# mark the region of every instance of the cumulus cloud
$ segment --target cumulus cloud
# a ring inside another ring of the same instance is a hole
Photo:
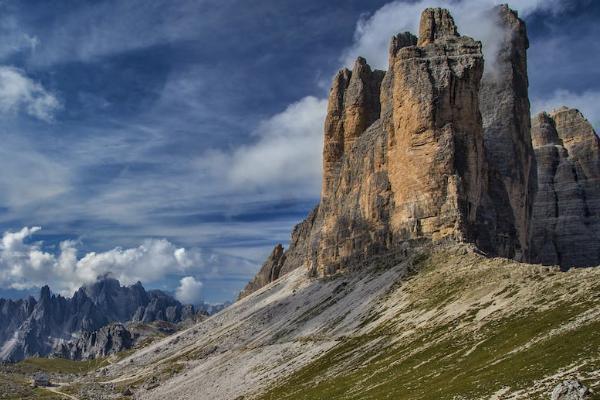
[[[544,98],[537,98],[532,101],[532,112],[537,113],[544,111],[549,112],[562,106],[565,106],[578,109],[592,124],[597,132],[600,132],[600,91],[586,91],[581,93],[577,93],[563,89],[557,89],[550,97]]]
[[[42,242],[30,242],[31,236],[40,230],[40,227],[25,227],[16,232],[5,232],[2,238],[0,248],[0,286],[16,289],[25,289],[48,284],[56,291],[69,296],[81,285],[95,281],[98,276],[111,275],[123,284],[132,284],[137,281],[148,282],[156,282],[171,274],[183,274],[193,269],[203,267],[202,254],[198,251],[192,251],[179,248],[165,239],[148,239],[137,247],[125,249],[118,247],[105,252],[91,252],[78,259],[76,241],[64,241],[60,243],[58,255],[44,250]]]
[[[180,284],[176,291],[176,299],[185,304],[196,304],[200,303],[203,299],[202,292],[203,283],[197,280],[191,276],[186,276],[180,280]]]
[[[61,107],[61,103],[53,94],[49,92],[39,83],[28,77],[22,70],[7,66],[0,66],[0,112],[5,113],[14,113],[22,111],[36,118],[46,121],[51,121],[56,111]]]
[[[322,150],[323,126],[327,105],[326,99],[319,99],[312,96],[308,96],[287,106],[285,110],[261,122],[253,133],[254,142],[237,148],[229,153],[214,151],[208,152],[199,163],[200,168],[210,168],[214,174],[224,173],[226,181],[234,187],[245,189],[270,188],[283,188],[303,192],[318,193],[322,163]]]
[[[484,46],[484,54],[489,66],[493,65],[493,58],[498,46],[498,41],[502,37],[501,30],[488,12],[493,6],[504,3],[506,0],[461,0],[450,3],[446,0],[422,0],[415,2],[398,1],[389,2],[371,15],[365,15],[358,21],[355,31],[353,45],[344,51],[340,59],[345,66],[351,67],[357,56],[365,57],[371,66],[381,69],[387,69],[387,51],[391,37],[397,33],[406,31],[418,33],[418,25],[421,12],[428,7],[442,7],[450,9],[456,21],[460,33],[482,41]],[[519,11],[521,18],[539,10],[558,12],[567,6],[567,2],[563,0],[516,0],[510,3],[511,7]]]

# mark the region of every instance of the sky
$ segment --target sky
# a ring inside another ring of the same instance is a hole
[[[330,81],[338,68],[351,65],[356,56],[364,56],[372,66],[386,70],[388,38],[406,29],[415,32],[421,10],[428,6],[444,6],[452,9],[460,31],[483,41],[487,68],[493,68],[494,25],[480,16],[499,0],[422,1],[348,0],[144,0],[112,1],[56,0],[0,1],[0,234],[0,296],[18,298],[38,291],[40,286],[48,283],[54,292],[69,295],[81,285],[109,272],[126,285],[140,280],[146,287],[164,289],[186,303],[231,301],[261,265],[276,243],[287,243],[291,230],[318,202],[320,185],[322,130]],[[591,0],[518,0],[510,3],[528,23],[530,96],[534,113],[564,105],[579,108],[598,130],[600,125],[600,2]]]

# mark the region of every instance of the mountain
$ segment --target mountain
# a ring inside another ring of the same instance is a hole
[[[371,70],[365,59],[357,58],[352,70],[342,69],[333,80],[324,128],[323,180],[320,204],[293,231],[288,249],[278,244],[253,280],[246,286],[237,302],[207,319],[131,353],[77,380],[69,389],[81,398],[118,398],[121,394],[142,399],[461,399],[583,399],[600,390],[600,268],[570,268],[599,265],[597,212],[599,141],[591,126],[577,110],[562,108],[530,119],[526,52],[529,45],[524,22],[507,5],[490,9],[490,15],[502,29],[497,50],[485,71],[481,42],[460,34],[449,11],[433,7],[422,12],[418,37],[406,32],[391,38],[388,71]],[[31,304],[23,301],[11,309],[27,309]],[[108,304],[102,296],[92,296],[97,303]]]
[[[600,389],[599,358],[600,328],[600,268],[588,268],[561,272],[559,268],[525,264],[504,258],[489,258],[472,246],[447,243],[410,248],[404,260],[393,266],[375,263],[369,267],[323,279],[308,276],[302,268],[295,270],[197,325],[146,347],[78,382],[81,398],[102,382],[105,398],[129,388],[141,399],[383,399],[525,399],[550,398],[549,393],[562,379],[577,378],[593,389]]]
[[[145,346],[152,342],[174,333],[181,329],[205,319],[208,315],[199,312],[178,323],[167,322],[162,320],[158,320],[147,323],[129,321],[125,323],[113,322],[95,331],[82,331],[77,333],[74,338],[68,341],[59,342],[49,356],[53,358],[59,358],[73,360],[90,360],[108,357],[131,349]]]
[[[288,249],[278,244],[236,303],[205,321],[136,352],[80,382],[82,395],[88,386],[102,384],[108,396],[125,388],[143,399],[318,399],[323,398],[366,399],[395,398],[424,399],[519,399],[565,397],[564,393],[588,392],[579,381],[595,390],[600,390],[599,325],[600,268],[569,268],[599,265],[597,213],[599,149],[596,134],[579,111],[565,108],[530,119],[527,67],[528,40],[525,24],[507,5],[489,11],[503,31],[490,68],[485,68],[480,41],[460,35],[448,10],[427,8],[422,15],[418,37],[404,32],[391,38],[388,71],[373,70],[362,57],[357,59],[352,70],[342,69],[333,80],[324,128],[323,179],[320,203],[293,231]]]
[[[489,11],[503,31],[492,66],[485,71],[480,41],[460,35],[451,15],[443,9],[426,9],[422,16],[419,40],[409,32],[393,36],[389,50],[389,69],[385,72],[371,69],[364,59],[359,58],[351,71],[344,68],[335,76],[330,93],[324,132],[323,181],[320,204],[294,230],[287,250],[278,244],[254,279],[239,293],[241,298],[297,268],[303,268],[318,276],[330,275],[341,269],[361,268],[375,257],[384,258],[391,264],[402,258],[410,243],[454,241],[472,243],[488,254],[526,261],[572,267],[600,265],[598,210],[600,154],[597,135],[577,110],[553,112],[560,123],[556,125],[563,136],[564,160],[560,179],[569,179],[570,200],[555,201],[544,197],[562,195],[563,191],[548,193],[548,180],[554,178],[553,163],[540,146],[537,121],[532,134],[528,94],[527,49],[529,44],[525,23],[505,4]],[[558,217],[547,218],[553,204],[565,204]],[[565,226],[566,218],[579,219]],[[572,176],[562,178],[569,170]]]
[[[117,280],[104,277],[92,284],[84,286],[77,290],[71,298],[67,298],[51,294],[49,286],[42,287],[38,301],[32,298],[17,301],[0,299],[0,360],[17,361],[30,356],[44,356],[56,351],[62,344],[83,335],[94,333],[112,322],[138,322],[149,323],[155,321],[166,321],[172,323],[178,323],[194,316],[197,312],[192,305],[183,305],[165,293],[157,290],[146,291],[139,282],[129,287],[121,286]]]

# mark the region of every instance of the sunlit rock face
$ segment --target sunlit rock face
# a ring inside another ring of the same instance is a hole
[[[600,205],[600,187],[598,183],[598,140],[589,124],[576,110],[563,110],[539,117],[532,134],[528,94],[527,51],[529,44],[525,25],[516,12],[505,6],[497,6],[489,11],[501,34],[485,71],[481,42],[461,35],[449,11],[431,7],[422,13],[418,38],[407,32],[393,36],[389,49],[389,69],[385,72],[371,69],[364,58],[358,58],[352,70],[342,69],[333,80],[324,127],[323,182],[320,202],[307,219],[295,228],[288,250],[278,246],[257,276],[242,293],[242,297],[262,287],[288,272],[303,267],[316,277],[332,274],[341,269],[360,268],[374,262],[396,262],[413,243],[451,241],[472,243],[488,254],[521,260],[569,266],[599,264],[598,209]]]
[[[564,267],[600,265],[600,144],[598,138],[591,125],[578,110],[563,107],[551,113],[542,113],[534,117],[532,127],[532,138],[537,160],[539,186],[533,212],[531,250],[533,262],[547,264],[558,264]]]
[[[496,214],[488,195],[489,182],[481,114],[479,110],[479,94],[484,65],[480,42],[460,35],[452,17],[447,10],[431,8],[422,13],[419,38],[407,32],[392,37],[389,52],[389,70],[385,72],[371,69],[364,58],[357,59],[352,70],[343,69],[335,76],[330,93],[327,116],[324,124],[323,183],[320,204],[305,221],[296,227],[289,249],[273,263],[272,256],[242,295],[248,294],[270,280],[275,263],[278,275],[302,266],[317,275],[331,274],[342,268],[357,268],[373,256],[401,256],[405,245],[413,241],[436,241],[449,239],[477,243],[486,250],[514,254],[515,249],[504,244],[498,249]]]

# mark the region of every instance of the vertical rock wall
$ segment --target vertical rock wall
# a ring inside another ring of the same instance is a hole
[[[503,32],[497,52],[493,57],[483,77],[480,95],[480,107],[483,119],[484,137],[486,153],[490,168],[490,191],[497,219],[498,239],[497,248],[505,247],[501,252],[508,256],[523,260],[528,259],[529,235],[531,215],[537,182],[536,177],[535,157],[531,143],[530,128],[530,107],[528,95],[527,52],[529,45],[525,23],[518,17],[517,13],[503,4],[495,8],[490,12]],[[515,249],[515,253],[511,255],[511,249]]]
[[[533,118],[532,136],[537,162],[539,185],[538,192],[534,206],[532,224],[531,257],[533,263],[558,264],[564,267],[579,266],[592,266],[600,264],[600,142],[592,127],[579,111],[564,107],[550,114],[542,113]]]

